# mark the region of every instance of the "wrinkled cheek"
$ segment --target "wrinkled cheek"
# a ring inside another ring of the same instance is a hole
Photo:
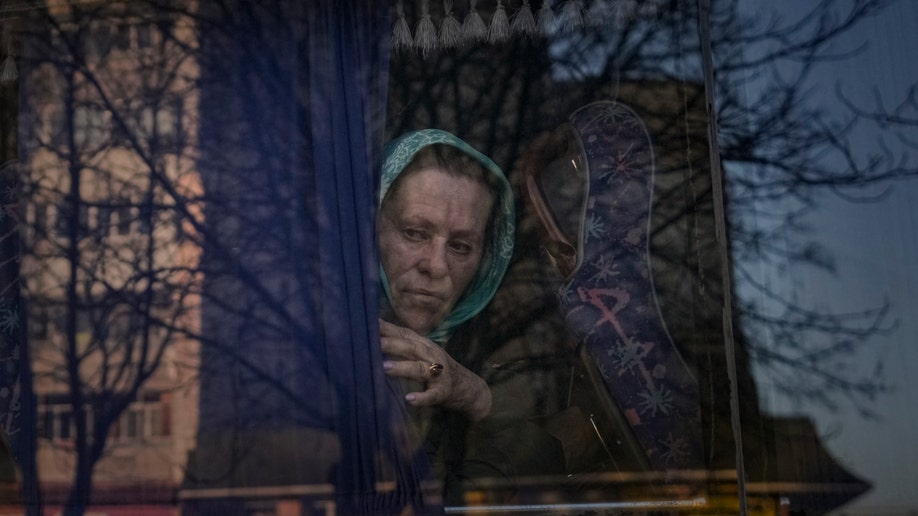
[[[440,315],[439,311],[430,306],[418,305],[409,303],[402,303],[395,308],[395,312],[401,323],[413,330],[421,334],[427,333],[439,323]]]
[[[395,301],[396,309],[406,313],[416,314],[419,317],[436,317],[443,309],[443,303],[426,300],[418,300],[409,295],[399,298]]]
[[[460,294],[468,288],[477,273],[477,262],[475,267],[465,267],[453,276],[453,282]],[[460,295],[455,297],[457,299],[462,296]]]
[[[380,236],[379,248],[380,256],[380,261],[391,283],[394,277],[398,277],[400,274],[398,270],[400,262],[403,262],[407,258],[407,253],[397,245],[390,231],[383,231]]]

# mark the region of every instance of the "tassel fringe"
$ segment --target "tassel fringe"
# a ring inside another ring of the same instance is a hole
[[[665,0],[535,0],[468,0],[468,12],[454,12],[454,0],[442,0],[442,11],[430,9],[430,0],[396,0],[391,38],[392,50],[397,53],[412,50],[427,58],[435,50],[483,43],[496,44],[515,36],[529,37],[552,36],[558,33],[568,33],[587,27],[597,28],[622,26],[634,22],[653,21],[663,13]],[[414,23],[409,22],[404,3],[413,2],[416,7],[408,12],[417,17]],[[483,4],[485,13],[492,13],[488,24],[478,10],[479,2]]]
[[[560,18],[560,24],[562,32],[571,32],[583,26],[583,21],[584,9],[582,4],[582,0],[567,0],[562,7]]]
[[[596,27],[604,25],[615,19],[615,6],[616,0],[595,0],[588,10],[586,17],[588,25]]]
[[[445,15],[440,25],[440,43],[445,48],[453,48],[459,46],[462,41],[462,29],[461,24],[458,19],[454,16],[453,9],[452,0],[444,0],[444,9]]]
[[[417,49],[423,57],[427,57],[433,50],[437,48],[437,41],[438,39],[435,26],[431,18],[429,11],[429,0],[422,0],[422,16],[416,27],[414,42]]]
[[[539,10],[537,16],[537,23],[540,33],[546,36],[553,35],[557,29],[556,24],[556,18],[551,5],[551,0],[543,0],[543,5]]]
[[[396,5],[397,21],[394,23],[391,40],[391,45],[394,51],[398,53],[413,47],[413,39],[411,33],[404,11],[403,3],[400,0]]]
[[[478,12],[476,6],[478,0],[470,0],[470,8],[469,12],[465,18],[462,27],[464,40],[468,43],[472,44],[483,41],[487,38],[488,31],[487,27]]]
[[[524,0],[523,4],[517,12],[513,16],[511,22],[511,33],[514,34],[523,35],[531,37],[536,33],[536,23],[528,0]]]
[[[497,0],[497,6],[494,15],[492,16],[491,23],[488,33],[488,41],[493,44],[505,40],[509,37],[510,31],[509,21],[505,10],[501,0]]]
[[[4,83],[16,81],[19,76],[18,70],[14,59],[12,55],[8,55],[3,62],[2,66],[0,66],[0,82]]]

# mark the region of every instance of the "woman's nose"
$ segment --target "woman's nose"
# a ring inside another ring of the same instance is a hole
[[[444,276],[448,272],[447,251],[447,247],[445,242],[439,242],[434,239],[424,250],[424,254],[419,264],[423,271],[434,277]]]

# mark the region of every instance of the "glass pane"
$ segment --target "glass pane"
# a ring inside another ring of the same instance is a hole
[[[909,386],[915,258],[914,73],[909,58],[916,8],[905,2],[793,2],[629,0],[462,0],[169,2],[50,2],[0,8],[0,426],[5,432],[0,480],[12,486],[8,505],[43,503],[49,512],[100,513],[138,504],[156,514],[416,514],[449,512],[859,514],[915,510],[909,441],[915,393]]]
[[[773,491],[794,510],[843,515],[908,514],[918,507],[911,479],[915,477],[914,410],[918,394],[908,372],[918,358],[914,352],[916,253],[915,112],[914,22],[918,19],[916,4],[909,2],[741,2],[735,14],[738,26],[747,39],[742,47],[714,40],[716,63],[725,73],[720,76],[719,108],[721,152],[727,174],[737,313],[736,335],[746,344],[758,394],[760,417],[754,422],[742,422],[750,492],[770,483],[786,486]]]
[[[518,222],[512,261],[493,302],[445,341],[444,348],[456,360],[487,382],[493,399],[492,413],[481,421],[457,428],[449,413],[413,412],[442,484],[446,506],[456,511],[495,505],[507,510],[563,511],[618,510],[641,512],[716,507],[721,493],[735,492],[736,479],[722,323],[720,253],[715,232],[697,12],[691,2],[564,2],[548,3],[456,2],[451,13],[432,2],[426,19],[423,2],[396,2],[386,139],[405,138],[383,157],[385,166],[403,170],[383,200],[380,227],[400,221],[385,203],[410,213],[412,206],[399,195],[417,171],[404,155],[415,150],[404,141],[444,139],[428,128],[447,130],[490,158],[506,173],[517,197]],[[398,280],[389,276],[391,319],[414,330],[408,317],[399,314]],[[380,249],[386,273],[399,270],[399,257],[390,256],[383,238]]]

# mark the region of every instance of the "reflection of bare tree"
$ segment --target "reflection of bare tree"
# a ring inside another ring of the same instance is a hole
[[[585,28],[547,39],[517,39],[506,43],[436,52],[426,59],[406,51],[394,58],[390,87],[389,129],[393,135],[418,127],[433,126],[452,130],[492,156],[517,179],[519,163],[532,149],[528,146],[559,125],[576,108],[592,100],[614,98],[633,106],[645,118],[658,155],[653,238],[656,283],[666,323],[689,362],[696,368],[704,397],[702,410],[709,467],[732,467],[728,372],[722,348],[720,267],[717,257],[708,156],[698,17],[695,3],[669,1],[655,18],[616,23],[615,30]],[[801,223],[826,191],[854,195],[860,188],[916,174],[892,154],[861,162],[844,139],[853,121],[836,121],[830,112],[807,103],[806,81],[821,61],[845,57],[832,53],[832,43],[890,4],[883,0],[862,0],[844,4],[828,0],[814,3],[813,10],[790,20],[745,17],[738,0],[711,1],[711,42],[714,50],[720,156],[728,176],[729,234],[736,282],[759,293],[742,299],[769,299],[765,306],[745,302],[736,307],[736,356],[748,471],[756,478],[774,478],[775,464],[759,451],[771,448],[770,421],[759,417],[750,361],[782,370],[782,389],[832,407],[851,405],[862,411],[887,388],[882,377],[835,366],[855,361],[867,338],[891,331],[887,306],[867,307],[857,313],[832,313],[810,308],[764,284],[749,283],[746,266],[750,261],[831,268],[833,258],[811,240],[810,229]],[[494,305],[478,322],[471,350],[481,352],[481,363],[518,358],[517,367],[528,372],[529,414],[548,415],[570,401],[571,344],[557,313],[553,292],[562,280],[549,271],[531,215],[523,211],[516,261]],[[752,213],[766,204],[794,207],[772,213]],[[852,116],[861,120],[884,115],[866,107]],[[767,220],[766,231],[749,223]]]
[[[867,348],[870,337],[886,334],[894,329],[887,304],[841,313],[813,308],[800,302],[795,293],[766,284],[750,270],[751,264],[764,263],[781,271],[788,264],[836,273],[834,257],[811,235],[819,232],[806,222],[826,194],[852,201],[878,200],[874,193],[896,180],[916,176],[918,169],[908,166],[901,151],[856,144],[850,140],[862,124],[884,113],[837,109],[818,102],[809,82],[822,62],[846,58],[858,50],[833,47],[840,35],[857,30],[860,23],[882,11],[893,2],[881,0],[862,0],[848,4],[828,1],[815,2],[811,11],[784,20],[776,14],[773,20],[738,19],[732,38],[714,43],[719,47],[718,82],[720,96],[721,154],[728,171],[734,268],[737,284],[745,291],[737,310],[754,359],[775,377],[775,386],[793,399],[808,399],[833,410],[848,403],[866,417],[872,417],[871,404],[887,389],[878,352],[874,370],[845,366],[874,353]],[[742,52],[730,51],[732,44],[741,42]]]
[[[174,43],[175,21],[148,10],[55,8],[50,12],[35,10],[23,35],[28,99],[23,111],[31,122],[22,188],[30,210],[23,270],[31,309],[33,366],[40,402],[38,426],[42,444],[37,454],[47,482],[68,482],[67,514],[81,514],[90,500],[95,474],[111,481],[128,481],[151,475],[168,480],[176,464],[156,460],[157,444],[134,461],[138,469],[128,474],[119,465],[120,449],[144,439],[160,442],[172,433],[171,410],[186,412],[195,392],[188,390],[195,345],[184,334],[196,328],[197,286],[194,269],[197,253],[181,233],[195,209],[192,197],[198,195],[192,165],[185,105],[195,99],[187,93],[191,78],[183,49]],[[172,437],[187,449],[191,437],[185,428]]]
[[[199,445],[190,461],[187,488],[335,484],[338,507],[343,513],[362,496],[375,497],[375,482],[391,458],[389,393],[372,365],[382,359],[370,343],[376,314],[362,311],[375,306],[376,285],[347,285],[351,274],[375,275],[376,263],[368,272],[364,259],[350,254],[356,247],[369,254],[373,241],[372,206],[363,202],[372,192],[359,190],[373,181],[364,161],[377,142],[367,141],[366,157],[329,135],[346,132],[324,104],[334,102],[342,85],[333,80],[340,71],[328,13],[341,10],[356,25],[372,22],[378,13],[372,3],[354,2],[349,10],[337,4],[283,1],[259,3],[229,0],[204,4],[194,16],[202,46],[196,56],[201,69],[200,171],[206,198],[205,223],[201,233],[203,290],[201,397],[202,405]],[[345,69],[343,80],[358,81],[357,92],[373,92],[374,70],[361,70],[354,74]],[[365,99],[366,113],[373,114],[378,98]],[[360,241],[347,241],[346,234],[357,227]],[[375,120],[359,117],[358,133]],[[349,217],[357,217],[357,223],[345,228]]]
[[[807,81],[821,61],[846,57],[831,47],[840,36],[856,30],[859,23],[883,10],[890,2],[883,0],[860,0],[849,5],[828,0],[814,3],[811,11],[788,18],[751,18],[741,10],[741,1],[711,1],[711,32],[718,89],[716,93],[721,157],[728,172],[733,254],[737,281],[769,298],[769,304],[785,307],[780,316],[772,317],[764,307],[743,302],[738,308],[749,351],[762,364],[786,364],[794,371],[825,379],[806,392],[790,373],[784,377],[787,389],[834,406],[845,399],[861,408],[886,388],[880,377],[853,377],[830,365],[851,356],[858,341],[890,330],[887,306],[871,307],[857,313],[838,314],[809,309],[763,285],[749,282],[744,266],[751,259],[773,263],[806,264],[831,270],[832,258],[810,238],[801,220],[812,211],[824,191],[853,195],[865,186],[915,174],[916,170],[901,165],[901,156],[881,153],[864,160],[846,140],[857,119],[895,120],[881,109],[854,111],[847,121],[808,101]],[[529,140],[560,123],[571,108],[595,98],[612,97],[638,104],[646,117],[663,121],[654,137],[662,155],[689,156],[689,167],[703,166],[705,148],[686,148],[686,133],[663,131],[686,123],[678,104],[700,108],[701,92],[685,83],[701,84],[701,58],[695,5],[668,1],[655,19],[618,23],[614,30],[582,30],[556,37],[552,42],[522,40],[485,50],[467,49],[446,52],[425,60],[409,55],[395,61],[391,88],[396,102],[390,112],[394,134],[423,124],[452,128],[493,154],[505,168],[512,168]],[[710,186],[697,181],[690,192],[663,185],[656,198],[672,224],[691,229],[697,203],[709,203]],[[682,85],[665,94],[672,100],[648,104],[629,93],[628,83],[648,84],[650,80]],[[537,294],[519,321],[539,319],[550,299]],[[666,257],[670,265],[701,280],[703,272],[689,260],[679,265]],[[687,163],[665,164],[660,175],[681,176]],[[521,247],[527,253],[536,246],[524,222]],[[687,194],[696,202],[681,203],[683,213],[665,207]],[[498,52],[504,67],[487,60],[484,52]],[[751,213],[767,202],[777,211]],[[703,129],[689,134],[695,141],[705,139]],[[527,277],[519,279],[544,284],[547,278]],[[774,336],[769,343],[759,338],[766,330]],[[754,216],[765,228],[749,225]],[[658,232],[666,232],[666,222],[659,221]],[[521,328],[505,321],[499,327]]]
[[[385,386],[355,393],[355,373],[364,384],[382,374],[373,368],[369,326],[356,331],[343,327],[340,307],[369,301],[343,289],[344,280],[330,272],[341,269],[324,247],[339,231],[324,215],[339,209],[317,191],[325,179],[311,175],[313,135],[325,135],[322,127],[310,127],[310,88],[324,84],[323,69],[311,70],[299,55],[309,37],[321,40],[326,35],[306,31],[311,8],[298,2],[277,1],[256,5],[245,2],[150,2],[100,6],[80,2],[36,12],[28,44],[28,64],[36,79],[28,113],[34,117],[39,144],[28,156],[29,199],[35,210],[29,254],[36,317],[60,318],[60,325],[49,325],[45,358],[47,382],[66,386],[67,420],[74,420],[73,445],[74,472],[69,507],[77,513],[87,504],[94,480],[110,475],[104,464],[116,454],[133,405],[164,386],[157,380],[185,364],[195,369],[181,380],[202,390],[201,426],[192,417],[191,436],[200,430],[200,446],[190,455],[191,471],[182,471],[189,442],[171,454],[178,479],[190,487],[250,485],[254,474],[257,483],[326,483],[336,480],[330,466],[344,454],[338,479],[362,485],[341,495],[375,491],[373,466],[354,471],[357,460],[375,461],[373,449],[388,437],[366,421],[389,421],[386,400],[375,399]],[[348,430],[372,432],[357,446],[336,447]],[[347,335],[360,354],[354,359],[341,343],[325,346],[328,335]],[[250,469],[262,459],[273,463],[271,473]],[[360,245],[371,246],[373,230],[368,227]],[[353,423],[352,403],[366,408]],[[277,445],[278,438],[291,441],[296,451]],[[361,206],[365,220],[371,218],[372,205]]]
[[[312,321],[335,322],[321,307],[346,305],[323,286],[321,236],[333,237],[318,216],[330,207],[303,202],[317,197],[305,158],[317,144],[302,125],[309,109],[298,75],[321,72],[290,65],[306,58],[289,50],[302,44],[304,12],[292,3],[210,3],[212,10],[186,13],[177,2],[121,12],[92,5],[36,16],[30,67],[54,80],[34,83],[32,114],[38,143],[30,152],[26,191],[31,204],[29,292],[38,324],[47,316],[52,335],[42,352],[56,357],[43,372],[48,381],[64,387],[75,431],[74,508],[88,501],[94,466],[112,450],[104,437],[152,382],[179,341],[200,342],[211,396],[233,406],[208,406],[205,430],[275,428],[290,424],[329,428],[327,394],[349,379],[331,374],[336,360],[302,344],[321,341],[323,329]],[[707,372],[708,392],[723,392],[718,303],[718,263],[709,257],[714,236],[692,233],[711,224],[711,186],[706,182],[704,129],[697,19],[693,4],[671,0],[654,19],[617,24],[614,31],[587,28],[549,40],[518,40],[493,47],[462,48],[423,60],[401,55],[391,69],[390,129],[393,135],[421,125],[449,128],[495,158],[510,174],[533,140],[556,127],[575,108],[591,100],[613,96],[637,106],[647,120],[661,157],[654,240],[673,331],[698,370]],[[715,1],[712,21],[720,91],[721,154],[731,175],[731,203],[745,210],[757,200],[792,199],[808,210],[822,188],[850,188],[914,173],[886,157],[861,165],[842,143],[846,127],[804,107],[802,83],[834,39],[886,5],[882,0],[858,0],[839,18],[819,16],[837,7],[827,0],[802,22],[761,26],[740,17],[737,1]],[[556,319],[553,289],[560,281],[539,259],[539,240],[532,220],[524,216],[519,237],[519,257],[495,306],[479,319],[470,351],[503,352],[502,361],[536,373],[534,383],[510,386],[526,392],[534,413],[548,414],[562,408],[569,379],[557,375],[572,362],[562,322]],[[791,302],[784,318],[768,318],[753,306],[743,306],[744,324],[768,326],[782,338],[771,348],[750,337],[748,345],[757,358],[783,362],[828,379],[811,394],[832,402],[837,395],[869,398],[884,387],[873,379],[862,382],[826,370],[817,358],[848,356],[852,340],[887,329],[884,308],[850,316],[807,311]],[[772,247],[774,233],[806,237],[796,211],[780,214],[767,234],[745,226],[746,214],[736,211],[731,232],[737,264],[751,256],[830,266],[831,260],[817,246]],[[743,98],[749,75],[786,60],[798,62],[790,81],[780,79],[759,98]],[[98,67],[98,60],[148,43],[158,47],[119,64]],[[209,39],[205,51],[174,22],[188,16]],[[853,111],[856,116],[894,124],[895,120],[879,108],[876,113]],[[824,165],[826,151],[846,158],[847,170]],[[814,349],[807,332],[828,337],[828,346]],[[194,323],[194,309],[207,305],[203,329]],[[48,225],[48,205],[59,210],[61,223]],[[198,87],[211,94],[198,104]],[[200,106],[210,118],[197,120]],[[205,66],[200,77],[191,62]],[[198,128],[206,139],[193,141]]]
[[[286,283],[292,264],[300,264],[298,278],[316,279],[301,257],[317,247],[285,233],[299,220],[313,220],[296,201],[299,188],[278,179],[278,173],[294,179],[298,170],[282,158],[284,141],[275,139],[262,156],[247,153],[241,141],[197,141],[201,63],[209,67],[210,92],[225,79],[198,49],[193,30],[207,31],[215,21],[181,6],[144,4],[97,6],[78,3],[35,11],[25,42],[30,93],[28,110],[37,144],[29,149],[25,191],[31,208],[26,274],[29,287],[38,390],[42,393],[40,431],[46,445],[38,454],[65,460],[70,485],[66,505],[71,514],[81,513],[92,498],[94,479],[122,482],[152,477],[182,481],[183,461],[197,430],[198,349],[204,347],[203,377],[228,379],[232,385],[206,383],[218,391],[212,398],[236,404],[235,412],[209,406],[207,425],[233,430],[260,425],[286,415],[305,398],[307,410],[328,397],[320,391],[321,379],[299,374],[305,368],[293,358],[311,351],[292,344],[303,341],[310,317],[297,317],[297,295],[311,295],[316,289]],[[294,90],[277,91],[284,81],[270,71],[249,77],[277,83],[248,85],[252,102],[227,100],[221,107],[205,106],[230,115],[212,123],[243,123],[241,110],[279,98],[297,99]],[[281,120],[265,110],[255,129],[207,133],[271,138],[274,133],[262,130]],[[128,451],[140,437],[154,442],[144,451]],[[183,417],[179,435],[170,435],[173,415]],[[45,467],[42,481],[60,481],[54,468]],[[307,412],[292,422],[316,424],[316,416]],[[275,343],[280,349],[251,349],[251,343]],[[276,55],[250,61],[271,68]],[[213,314],[202,328],[202,305]],[[209,44],[217,55],[223,50],[217,38]],[[316,380],[312,389],[296,383]],[[146,454],[168,457],[158,463]],[[118,465],[129,457],[128,470]]]

